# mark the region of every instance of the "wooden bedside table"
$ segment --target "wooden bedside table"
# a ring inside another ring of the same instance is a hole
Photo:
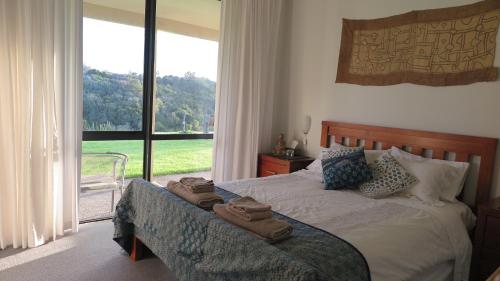
[[[497,198],[479,206],[477,223],[476,227],[475,236],[471,275],[471,280],[486,280],[500,265],[500,198]]]
[[[294,172],[304,168],[314,161],[314,159],[309,157],[301,156],[296,156],[292,158],[288,158],[275,156],[268,154],[259,154],[258,163],[258,177],[263,177],[275,175],[280,174],[286,174]]]

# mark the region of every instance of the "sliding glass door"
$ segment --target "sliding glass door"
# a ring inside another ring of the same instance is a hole
[[[209,177],[212,163],[212,139],[214,120],[218,45],[217,38],[219,3],[214,4],[209,1],[198,1],[196,8],[190,3],[183,1],[157,0],[156,41],[155,71],[156,75],[153,102],[155,110],[153,118],[152,169],[152,180],[164,185],[170,180],[175,180],[186,175]]]
[[[84,85],[84,125],[82,151],[82,183],[80,197],[80,219],[84,221],[109,217],[120,195],[120,188],[134,178],[142,178],[164,184],[169,180],[188,175],[209,177],[212,162],[213,128],[215,105],[215,84],[217,68],[218,31],[220,3],[216,1],[195,0],[191,1],[172,0],[84,0],[83,39]]]

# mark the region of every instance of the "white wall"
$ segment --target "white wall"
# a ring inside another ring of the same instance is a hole
[[[477,2],[473,0],[386,0],[382,1],[362,0],[292,0],[289,14],[289,27],[283,61],[283,78],[281,82],[281,100],[274,119],[273,129],[276,133],[284,132],[287,138],[301,139],[301,128],[305,114],[312,116],[312,124],[307,151],[308,155],[316,155],[319,148],[322,120],[331,120],[383,126],[482,136],[500,138],[500,81],[480,83],[464,86],[432,87],[409,84],[376,87],[344,84],[335,84],[341,33],[341,18],[364,19],[384,17],[415,10],[455,6]],[[500,196],[499,174],[500,170],[500,153],[497,153],[497,159],[492,196]],[[495,66],[500,67],[500,42],[497,41]]]

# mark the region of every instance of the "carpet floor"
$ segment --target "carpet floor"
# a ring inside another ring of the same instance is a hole
[[[81,225],[78,233],[66,236],[42,246],[31,249],[12,249],[0,250],[0,280],[19,281],[95,281],[99,280],[120,281],[146,281],[150,280],[177,281],[174,275],[157,257],[152,257],[136,262],[131,261],[126,254],[112,239],[113,229],[112,221],[100,221]]]

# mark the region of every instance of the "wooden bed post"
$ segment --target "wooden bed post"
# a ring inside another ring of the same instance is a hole
[[[142,259],[147,249],[145,245],[134,235],[132,242],[132,246],[130,255],[130,259],[134,261],[134,262]]]
[[[330,146],[329,142],[329,128],[328,124],[323,121],[322,124],[322,129],[321,140],[321,144],[320,142],[321,147],[327,148]]]

